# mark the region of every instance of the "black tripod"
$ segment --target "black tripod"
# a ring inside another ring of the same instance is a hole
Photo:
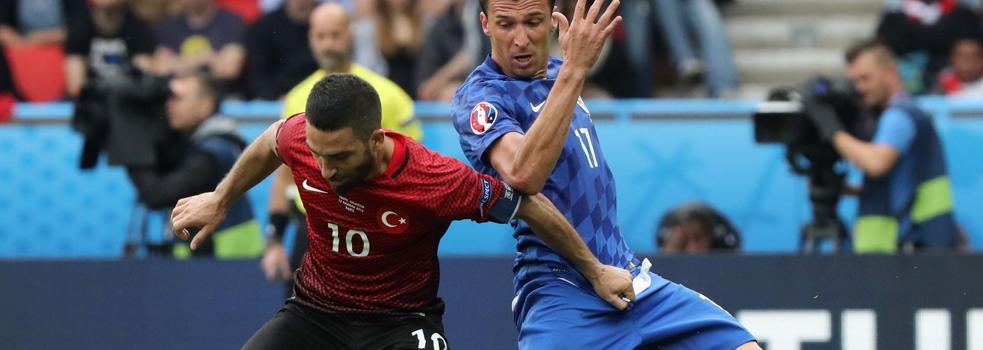
[[[828,241],[832,242],[834,253],[840,253],[844,247],[844,243],[848,241],[848,231],[836,211],[839,199],[842,193],[844,180],[846,173],[835,168],[838,157],[814,157],[810,159],[811,163],[808,172],[810,183],[809,196],[812,206],[813,220],[802,227],[800,239],[800,251],[805,254],[813,254],[818,253],[823,241]]]

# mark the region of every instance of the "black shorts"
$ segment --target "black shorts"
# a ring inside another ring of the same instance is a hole
[[[349,316],[329,314],[289,300],[286,305],[248,340],[243,349],[253,350],[260,349],[339,349],[392,350],[413,349],[444,350],[448,349],[441,316],[430,315],[390,317],[354,318]]]

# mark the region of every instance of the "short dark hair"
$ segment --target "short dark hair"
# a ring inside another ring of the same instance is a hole
[[[321,79],[310,92],[306,107],[306,119],[315,129],[326,131],[336,131],[344,128],[351,127],[356,137],[363,139],[367,139],[373,131],[381,128],[381,108],[379,96],[374,88],[370,84],[354,75],[347,73],[332,73]]]
[[[195,78],[199,84],[198,89],[198,95],[214,100],[217,102],[222,99],[222,91],[217,82],[209,72],[196,72],[190,75]]]
[[[954,38],[953,43],[950,49],[950,53],[954,53],[954,51],[958,44],[966,42],[975,44],[983,47],[983,36],[975,32],[971,34],[961,35]]]
[[[864,39],[850,46],[846,51],[845,58],[848,64],[853,64],[863,53],[872,52],[877,54],[878,61],[881,63],[894,63],[894,55],[890,48],[881,40],[875,37],[875,38]]]
[[[198,97],[203,97],[214,102],[213,107],[212,114],[218,113],[221,102],[223,98],[223,91],[220,85],[214,78],[210,71],[206,69],[195,70],[174,76],[175,79],[182,79],[189,78],[195,80],[197,87],[196,93]]]
[[[482,12],[485,12],[487,16],[487,12],[488,4],[490,0],[479,0],[479,4]],[[551,12],[554,7],[555,7],[557,0],[548,0],[548,2]]]

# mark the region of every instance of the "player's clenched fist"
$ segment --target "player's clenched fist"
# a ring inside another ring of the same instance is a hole
[[[596,293],[603,299],[613,306],[620,310],[626,309],[629,301],[634,301],[636,298],[632,283],[632,277],[629,271],[609,265],[601,265],[594,271],[585,275],[592,284]]]
[[[619,0],[613,0],[604,12],[600,14],[603,1],[594,1],[589,10],[585,10],[585,0],[578,0],[575,9],[573,16],[569,21],[562,13],[554,12],[552,16],[559,26],[559,41],[563,53],[564,67],[570,66],[587,70],[592,67],[596,61],[603,45],[614,29],[622,20],[621,16],[614,16],[620,4]]]
[[[227,208],[221,204],[222,202],[218,196],[213,192],[209,192],[198,195],[180,199],[171,214],[172,229],[179,238],[186,240],[190,237],[192,229],[198,229],[189,247],[193,250],[197,249],[205,240],[223,221],[227,212]]]

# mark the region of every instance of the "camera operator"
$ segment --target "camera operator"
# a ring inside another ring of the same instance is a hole
[[[138,193],[140,202],[152,209],[164,209],[172,207],[181,198],[208,191],[216,186],[233,165],[247,144],[238,133],[233,120],[216,114],[220,99],[215,83],[204,72],[178,77],[170,81],[171,95],[168,99],[166,107],[167,120],[170,127],[182,133],[187,143],[186,150],[176,166],[164,171],[157,165],[144,167],[128,166],[128,174]],[[263,251],[263,242],[260,227],[254,219],[248,198],[244,197],[233,204],[224,222],[204,246],[192,253],[185,244],[176,244],[172,252],[176,258],[186,258],[192,254],[222,258],[257,258]],[[177,148],[183,145],[170,145]]]
[[[863,186],[859,191],[859,213],[854,229],[854,250],[859,253],[893,253],[900,249],[904,252],[953,248],[957,245],[957,229],[953,216],[953,198],[944,158],[942,146],[929,114],[917,106],[915,102],[905,91],[892,53],[884,44],[875,40],[868,40],[858,44],[848,50],[846,56],[849,74],[866,107],[874,110],[876,117],[876,129],[872,141],[866,142],[846,132],[834,112],[828,108],[823,112],[809,114],[823,140],[832,144],[838,153],[861,169],[865,173]]]

